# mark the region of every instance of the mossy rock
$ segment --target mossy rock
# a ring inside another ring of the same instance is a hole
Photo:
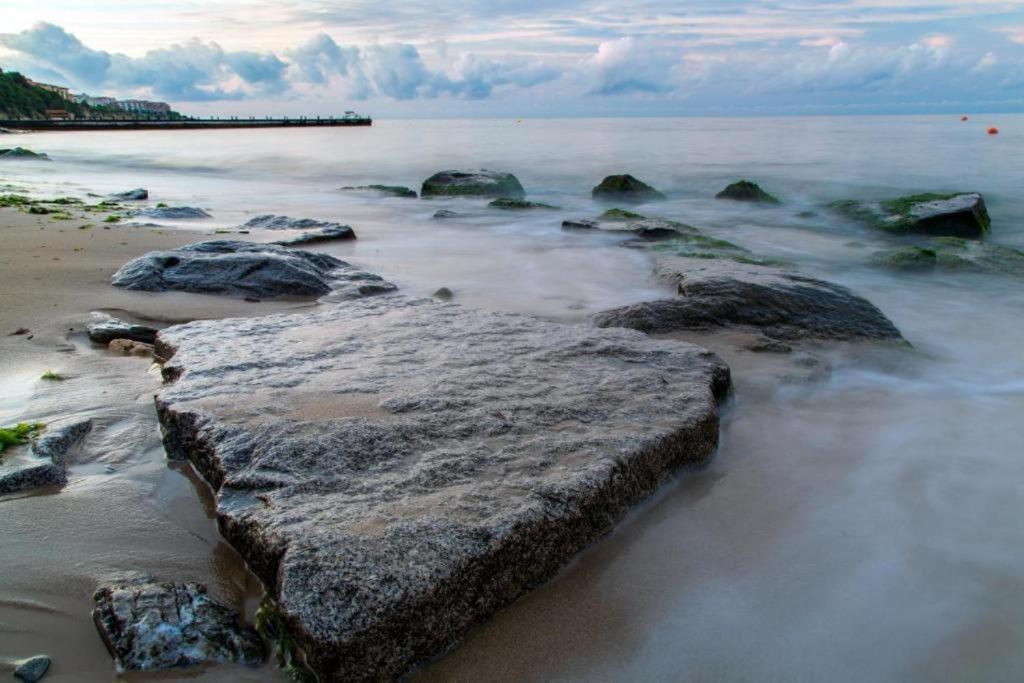
[[[598,216],[598,220],[611,221],[619,221],[644,220],[646,217],[640,214],[630,211],[618,208],[613,208],[605,211]]]
[[[719,199],[776,204],[781,203],[777,198],[763,190],[760,186],[753,182],[746,180],[741,180],[731,184],[715,195]]]
[[[463,196],[500,198],[501,197],[523,199],[526,194],[524,188],[516,177],[509,173],[485,170],[468,172],[464,171],[444,171],[436,173],[423,182],[421,192],[422,198]]]
[[[41,160],[50,161],[49,157],[43,153],[37,153],[25,148],[18,147],[8,148],[0,149],[0,159],[7,160]]]
[[[488,206],[499,209],[506,210],[548,209],[558,209],[559,207],[544,203],[528,201],[523,199],[511,198],[499,198],[490,202]]]
[[[592,197],[597,200],[608,201],[619,201],[633,203],[640,203],[666,199],[666,195],[640,180],[628,174],[608,176],[592,189]]]
[[[897,270],[932,270],[937,266],[938,255],[935,250],[921,247],[911,246],[887,251],[877,252],[872,256],[872,261],[877,265],[885,268]]]
[[[1015,277],[1024,277],[1024,251],[1009,247],[959,238],[943,237],[933,239],[927,247],[910,246],[877,252],[871,258],[875,265],[895,270],[916,271],[976,272]]]
[[[991,222],[982,195],[972,192],[960,192],[943,194],[933,193],[914,194],[878,202],[865,202],[854,200],[843,200],[831,203],[830,208],[851,218],[895,234],[920,234],[978,239],[988,232]]]

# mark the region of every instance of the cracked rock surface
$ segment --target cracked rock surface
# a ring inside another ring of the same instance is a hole
[[[521,315],[482,312],[447,303],[390,296],[354,301],[302,314],[188,323],[161,331],[157,342],[167,382],[155,399],[169,455],[190,460],[215,490],[220,530],[265,582],[290,633],[323,681],[392,679],[448,649],[473,625],[550,577],[587,544],[609,531],[617,520],[681,465],[706,461],[717,447],[719,402],[729,388],[729,368],[711,352],[689,343],[651,339],[634,331],[552,323]]]

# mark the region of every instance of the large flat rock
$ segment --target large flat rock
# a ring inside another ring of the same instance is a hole
[[[195,322],[160,331],[157,342],[167,382],[155,399],[169,455],[190,460],[215,489],[220,529],[265,582],[292,634],[324,680],[391,679],[445,650],[472,625],[547,579],[682,464],[704,462],[717,447],[718,401],[728,391],[729,369],[706,349],[680,342],[650,339],[635,331],[555,324],[520,315],[486,313],[444,303],[390,296],[355,301],[305,314]]]
[[[776,339],[839,340],[898,340],[902,338],[894,324],[871,302],[840,285],[775,267],[734,261],[700,258],[670,257],[657,260],[655,274],[660,280],[676,288],[678,297],[641,303],[600,312],[593,317],[599,327],[625,327],[653,333],[720,328],[742,328],[754,330]]]

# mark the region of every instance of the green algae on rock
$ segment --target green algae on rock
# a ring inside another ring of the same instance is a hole
[[[618,208],[612,208],[605,211],[598,216],[598,220],[611,221],[620,221],[643,220],[647,217],[640,214],[630,211]]]
[[[854,200],[842,200],[830,203],[830,208],[848,217],[896,234],[924,234],[938,236],[948,236],[978,239],[988,232],[991,221],[982,196],[975,192],[942,194],[932,193],[915,194],[877,202],[869,202]]]
[[[516,177],[510,173],[485,170],[475,171],[462,171],[450,170],[436,173],[425,180],[422,185],[421,194],[422,198],[435,197],[469,196],[498,198],[502,197],[523,199],[526,194],[524,188]]]
[[[755,183],[747,180],[741,180],[731,184],[715,195],[719,199],[777,204],[781,202],[776,197],[768,193]]]
[[[397,186],[378,184],[372,184],[360,186],[347,186],[340,188],[341,191],[368,192],[376,192],[384,195],[403,198],[415,198],[418,196],[416,192],[405,186]]]
[[[549,210],[559,209],[559,207],[544,203],[515,198],[499,198],[490,202],[488,206],[494,208],[506,210],[550,209]]]
[[[592,197],[597,200],[608,201],[619,201],[633,203],[640,203],[657,200],[663,200],[667,198],[665,194],[660,191],[629,174],[606,176],[599,184],[592,189]]]

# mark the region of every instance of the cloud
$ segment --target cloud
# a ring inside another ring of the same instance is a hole
[[[670,50],[630,37],[599,43],[596,53],[585,61],[583,69],[592,82],[589,93],[599,95],[618,95],[634,93],[663,93],[671,90],[670,76],[672,68],[679,64],[679,57]]]

